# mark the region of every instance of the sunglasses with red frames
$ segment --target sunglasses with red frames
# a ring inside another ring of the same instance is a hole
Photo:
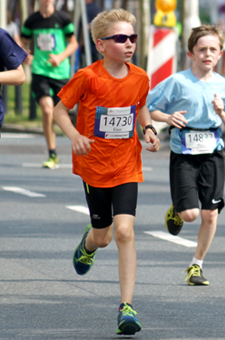
[[[113,42],[120,43],[124,43],[129,39],[132,44],[136,42],[137,40],[137,34],[133,34],[129,36],[127,35],[122,34],[119,34],[115,35],[108,37],[101,38],[101,40],[107,40],[112,39],[115,41]]]

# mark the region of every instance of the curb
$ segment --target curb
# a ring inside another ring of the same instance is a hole
[[[42,127],[38,128],[26,127],[20,125],[12,124],[3,124],[1,128],[1,132],[6,132],[13,133],[17,132],[18,133],[27,133],[38,134],[43,135],[43,131]]]

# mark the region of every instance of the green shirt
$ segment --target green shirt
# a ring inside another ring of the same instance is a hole
[[[49,18],[44,18],[39,11],[32,14],[25,22],[21,30],[21,36],[26,39],[34,38],[34,58],[32,62],[31,70],[33,74],[41,75],[56,79],[69,79],[70,75],[70,67],[69,58],[66,58],[58,67],[53,67],[49,61],[49,54],[59,54],[63,52],[67,45],[67,37],[71,37],[74,33],[74,26],[66,12],[60,11],[55,11]]]

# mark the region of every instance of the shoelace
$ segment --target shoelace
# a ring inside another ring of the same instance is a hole
[[[200,278],[201,274],[200,271],[201,271],[200,267],[195,265],[193,266],[192,266],[186,269],[185,272],[188,272],[187,276],[185,280],[186,281],[190,280],[189,279],[192,275],[195,276],[199,276]]]
[[[94,261],[92,257],[94,256],[91,254],[90,255],[85,252],[86,251],[80,250],[83,255],[79,258],[79,262],[80,262],[87,265],[91,265],[93,262]]]
[[[121,311],[123,314],[124,315],[133,315],[131,316],[137,315],[137,312],[130,307],[129,305],[125,304],[125,305]]]

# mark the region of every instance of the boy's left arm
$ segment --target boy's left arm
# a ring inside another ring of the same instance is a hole
[[[225,119],[224,104],[223,100],[219,97],[218,96],[216,93],[214,96],[214,100],[212,101],[213,107],[215,111],[220,117],[222,119],[224,126],[225,124]]]
[[[140,124],[145,131],[144,136],[145,142],[148,143],[152,143],[151,147],[145,148],[148,150],[152,152],[155,152],[159,150],[160,146],[160,141],[158,137],[155,134],[152,129],[149,128],[145,130],[146,125],[152,125],[152,122],[150,114],[146,105],[145,105],[140,108],[137,118]]]

